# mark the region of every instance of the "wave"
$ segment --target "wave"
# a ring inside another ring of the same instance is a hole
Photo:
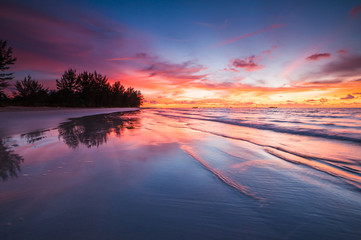
[[[361,135],[353,133],[337,133],[329,131],[326,129],[318,129],[298,128],[294,128],[284,127],[268,123],[251,123],[240,120],[226,119],[218,117],[217,118],[203,117],[195,117],[180,115],[174,115],[166,113],[159,112],[156,114],[163,116],[177,119],[181,118],[206,121],[214,122],[252,128],[263,130],[268,130],[276,132],[283,133],[298,135],[306,136],[323,138],[337,140],[355,142],[353,143],[361,144]],[[350,136],[355,135],[357,136]]]
[[[266,201],[265,199],[257,195],[251,191],[248,187],[234,181],[219,170],[214,168],[203,159],[199,156],[197,154],[190,146],[183,145],[181,148],[182,150],[198,162],[206,169],[210,172],[216,177],[224,183],[230,187],[240,192],[245,195],[250,197],[263,203],[267,202]]]
[[[361,176],[356,175],[343,170],[338,168],[334,166],[331,166],[327,164],[311,160],[286,152],[278,150],[273,148],[267,147],[265,147],[264,150],[272,155],[273,155],[286,161],[307,166],[322,172],[342,179],[346,182],[352,185],[358,189],[359,190],[361,190]]]

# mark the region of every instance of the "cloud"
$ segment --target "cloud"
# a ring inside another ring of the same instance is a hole
[[[361,54],[357,55],[346,54],[342,54],[337,56],[329,62],[320,67],[315,71],[309,72],[296,81],[293,81],[293,86],[318,87],[327,87],[331,86],[346,87],[346,86],[354,88],[360,83],[361,79]]]
[[[327,100],[329,99],[323,98],[319,98],[321,99],[309,99],[304,102],[311,103],[316,103],[317,105],[317,102],[321,102],[319,103],[324,104],[329,101]],[[287,102],[289,102],[288,100]]]
[[[149,56],[145,53],[135,53],[137,54],[133,57],[124,57],[112,58],[108,58],[104,60],[111,61],[122,61],[137,60],[144,59],[148,57]]]
[[[228,19],[225,19],[223,24],[222,25],[218,25],[202,22],[196,22],[196,24],[209,28],[216,29],[223,29],[227,27],[228,25]]]
[[[349,94],[345,97],[342,97],[339,99],[344,100],[354,99],[355,97],[353,95]]]
[[[193,81],[203,79],[208,75],[204,74],[197,74],[201,71],[206,69],[203,65],[196,64],[192,61],[188,61],[178,64],[168,62],[164,61],[154,61],[149,63],[149,66],[140,71],[147,74],[149,78],[159,78],[164,80],[171,84],[182,84]]]
[[[338,84],[343,82],[344,81],[339,79],[335,79],[333,80],[319,80],[307,82],[304,82],[301,84],[306,85],[323,85]]]
[[[338,74],[343,73],[341,74],[349,73],[347,74],[352,75],[359,74],[361,71],[361,55],[346,55],[348,56],[343,56],[334,61],[333,61],[329,63],[323,67],[322,72],[328,74]]]
[[[322,98],[318,100],[322,103],[324,103],[328,102],[328,99],[324,98]]]
[[[361,95],[361,92],[356,92],[352,94]]]
[[[260,61],[260,58],[253,55],[254,56],[246,57],[245,57],[241,59],[237,58],[233,60],[232,61],[232,66],[236,68],[241,68],[249,72],[263,69],[266,66],[260,65],[256,62]]]
[[[268,54],[269,55],[270,54],[277,49],[279,48],[277,47],[279,46],[275,45],[273,46],[271,47],[273,48],[266,50],[262,51],[262,54]]]
[[[231,39],[226,40],[216,45],[216,47],[218,47],[229,44],[233,43],[242,39],[250,37],[267,31],[278,28],[284,26],[284,24],[279,24],[277,25],[272,25],[266,28],[264,28],[260,30],[245,34]]]
[[[348,53],[348,51],[344,50],[340,49],[342,50],[338,50],[337,53],[342,54]]]
[[[187,86],[189,87],[207,90],[220,90],[237,89],[241,88],[248,87],[248,86],[235,82],[215,82],[203,80],[201,81],[199,81],[191,83]]]
[[[313,61],[317,60],[321,58],[327,58],[331,57],[331,54],[329,53],[316,53],[318,54],[314,54],[306,58],[308,60]]]
[[[359,16],[361,12],[361,5],[357,5],[359,6],[356,6],[349,11],[349,13],[352,17],[356,17],[355,18]]]
[[[225,68],[221,71],[230,71],[239,73],[240,71],[234,68],[230,67],[229,68]]]
[[[29,3],[5,2],[0,9],[0,27],[2,35],[14,49],[14,55],[19,59],[13,69],[17,72],[26,71],[31,74],[36,74],[36,72],[46,72],[49,68],[53,73],[58,74],[70,67],[80,70],[98,71],[108,73],[122,70],[120,64],[115,62],[109,63],[109,61],[122,60],[138,51],[148,51],[146,37],[140,35],[140,34],[118,22],[112,20],[106,16],[100,15],[97,11],[87,8],[86,11],[78,11],[77,6],[67,7],[65,11],[57,12],[53,9],[46,11],[42,8],[36,8]]]

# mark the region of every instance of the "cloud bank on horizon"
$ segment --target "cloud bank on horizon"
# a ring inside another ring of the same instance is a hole
[[[51,1],[6,0],[1,3],[0,14],[0,27],[2,36],[14,49],[14,54],[18,60],[13,68],[17,81],[30,74],[48,87],[55,88],[54,81],[68,68],[101,72],[109,77],[110,81],[118,81],[141,90],[145,97],[145,106],[166,107],[227,107],[274,106],[297,107],[319,106],[342,107],[361,107],[361,34],[361,6],[358,1],[277,1],[258,0],[248,3],[237,1],[224,1],[211,4],[205,1],[126,1],[105,3],[101,1]]]

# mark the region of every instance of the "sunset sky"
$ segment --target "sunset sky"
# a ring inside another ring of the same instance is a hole
[[[76,68],[78,72],[95,70],[108,76],[111,82],[120,81],[125,85],[141,90],[145,98],[144,107],[265,107],[269,106],[290,107],[361,107],[361,2],[352,0],[314,1],[240,1],[135,1],[56,1],[6,0],[0,3],[0,38],[8,41],[18,60],[12,69],[15,73],[15,80],[21,80],[28,74],[51,89],[55,89],[55,79],[59,79],[62,73],[69,68]]]

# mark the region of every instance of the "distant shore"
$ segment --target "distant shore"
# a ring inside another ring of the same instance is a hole
[[[1,107],[0,110],[0,137],[5,137],[17,134],[21,134],[33,131],[39,130],[43,130],[56,127],[60,123],[65,121],[70,118],[75,118],[92,115],[100,114],[104,114],[117,112],[136,111],[141,109],[139,108],[82,108],[50,107],[23,107],[11,106],[9,107]]]

